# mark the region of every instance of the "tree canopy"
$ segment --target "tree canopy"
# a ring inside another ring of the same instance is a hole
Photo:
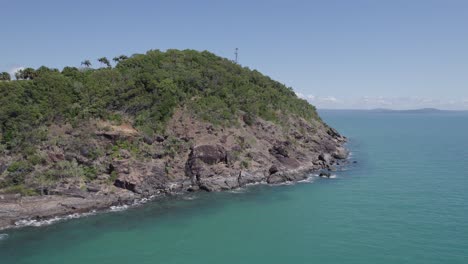
[[[1,72],[0,75],[0,81],[10,81],[11,79],[11,77],[9,73],[7,72]]]
[[[319,119],[313,106],[296,96],[292,89],[263,75],[259,72],[239,65],[206,51],[202,52],[191,50],[168,50],[164,52],[157,50],[151,50],[144,54],[137,54],[127,57],[123,55],[115,58],[118,63],[115,68],[90,69],[91,63],[88,59],[81,63],[88,69],[83,71],[75,67],[65,67],[62,71],[41,67],[36,70],[29,68],[20,71],[17,76],[18,81],[0,82],[0,144],[12,150],[23,147],[25,143],[33,144],[37,135],[36,130],[51,123],[78,123],[91,118],[99,118],[106,119],[117,114],[131,117],[136,127],[147,134],[164,131],[166,123],[171,117],[175,109],[180,106],[187,107],[199,117],[214,124],[223,125],[235,125],[240,115],[246,120],[253,120],[257,117],[277,122],[283,116],[294,115],[308,120]],[[107,64],[107,59],[100,62]]]

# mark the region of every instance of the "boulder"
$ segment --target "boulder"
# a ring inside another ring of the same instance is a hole
[[[193,148],[192,152],[191,152],[189,160],[199,160],[207,164],[211,165],[222,162],[226,162],[226,153],[225,148],[219,145],[201,145]]]
[[[281,145],[276,145],[272,147],[274,148],[269,149],[269,152],[274,156],[278,158],[279,157],[289,157],[289,154],[285,147]]]
[[[323,153],[321,154],[320,154],[318,158],[326,164],[332,164],[332,155],[328,153]]]
[[[283,174],[277,173],[279,174],[274,174],[270,175],[267,179],[267,183],[272,184],[276,184],[281,183],[287,181],[287,179]]]
[[[189,192],[195,192],[200,190],[199,186],[195,185],[188,187],[187,190]]]
[[[296,168],[300,166],[300,164],[297,159],[296,159],[289,157],[279,157],[278,160],[282,164],[286,167],[290,169],[292,169]]]
[[[227,190],[233,189],[239,187],[238,177],[234,176],[219,175],[221,176],[216,176],[205,178],[201,178],[198,183],[200,189],[210,192],[214,192],[218,191]]]
[[[143,137],[143,142],[149,145],[152,145],[154,141],[155,140],[151,137],[146,135]]]
[[[269,169],[269,174],[271,175],[277,173],[279,171],[276,165],[272,165]]]
[[[102,190],[102,186],[95,184],[87,184],[86,188],[88,192],[98,192]]]
[[[332,156],[336,159],[345,159],[347,158],[349,154],[347,150],[343,147],[337,147],[335,151],[336,152],[333,152]]]
[[[134,192],[138,192],[136,190],[136,184],[122,179],[116,179],[114,183],[114,186]]]
[[[225,150],[222,146],[218,145],[202,145],[193,147],[189,155],[189,157],[185,165],[185,175],[192,179],[196,178],[197,179],[211,177],[217,175],[224,174],[225,166],[227,163],[227,155]]]
[[[244,171],[242,171],[239,173],[238,180],[240,186],[245,186],[246,184],[262,182],[265,178],[263,174],[261,173],[251,173]]]
[[[149,195],[155,194],[159,190],[164,189],[168,181],[166,173],[164,169],[164,163],[149,163],[132,161],[131,163],[125,162],[115,163],[113,164],[115,171],[118,175],[118,176],[114,183],[114,186],[131,191],[135,193]]]
[[[329,127],[327,131],[327,134],[333,137],[334,138],[339,138],[343,137],[339,134],[339,132],[333,128]]]

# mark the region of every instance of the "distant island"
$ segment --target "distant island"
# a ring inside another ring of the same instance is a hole
[[[414,109],[396,110],[381,108],[377,108],[370,111],[379,112],[390,112],[409,113],[435,113],[447,111],[448,110],[442,110],[434,108],[428,108]]]
[[[39,219],[105,208],[114,205],[129,204],[136,200],[171,193],[227,190],[258,182],[277,183],[304,179],[307,172],[328,169],[347,157],[347,152],[343,145],[346,139],[320,119],[314,107],[304,100],[297,97],[292,89],[260,73],[208,52],[170,50],[166,51],[152,50],[144,54],[114,57],[115,66],[105,56],[97,60],[101,67],[95,68],[90,60],[83,60],[82,68],[66,67],[62,70],[41,67],[37,69],[27,68],[18,72],[14,81],[7,73],[2,73],[0,108],[0,228],[10,226],[20,219]]]
[[[439,113],[454,113],[459,112],[461,113],[468,112],[468,110],[444,110],[435,108],[431,108],[409,109],[401,109],[403,110],[395,109],[380,108],[376,108],[374,109],[319,109],[319,111],[354,111],[382,113],[407,113],[412,114],[410,113],[418,114]]]

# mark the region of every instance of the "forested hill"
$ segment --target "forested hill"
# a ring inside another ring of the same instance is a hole
[[[115,68],[107,58],[101,58],[94,64],[88,60],[82,63],[82,68],[66,67],[61,71],[44,67],[35,70],[28,68],[17,74],[18,81],[0,81],[0,149],[11,151],[23,150],[34,146],[45,132],[50,124],[70,123],[76,126],[92,117],[107,120],[119,120],[128,116],[138,130],[149,135],[164,131],[167,122],[177,107],[182,106],[186,107],[202,119],[217,125],[233,126],[241,115],[247,123],[256,117],[260,117],[265,120],[279,121],[283,115],[294,115],[309,120],[318,118],[314,107],[296,96],[292,89],[263,75],[257,71],[244,67],[206,51],[200,52],[192,50],[169,50],[165,52],[153,49],[145,54],[136,54],[130,57],[122,56],[114,58]]]
[[[346,160],[345,138],[322,122],[313,106],[296,96],[292,89],[259,73],[208,52],[169,50],[165,52],[154,50],[128,57],[122,55],[114,58],[114,67],[106,57],[99,58],[95,64],[88,60],[82,61],[82,68],[66,67],[61,71],[42,67],[37,69],[27,68],[17,73],[13,82],[8,74],[0,74],[0,190],[0,207],[9,208],[0,212],[0,228],[13,225],[21,219],[40,219],[107,208],[121,204],[133,204],[135,200],[166,194],[200,191],[219,191],[239,188],[251,183],[265,182],[275,184],[283,182],[304,180],[311,171],[334,170]]]

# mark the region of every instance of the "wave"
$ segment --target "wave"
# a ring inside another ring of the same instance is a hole
[[[298,182],[292,181],[286,181],[282,182],[273,184],[269,184],[272,186],[280,186],[289,185],[293,185]]]
[[[0,234],[0,241],[5,240],[7,239],[9,235],[7,234]]]
[[[93,215],[97,212],[95,210],[85,213],[77,213],[68,215],[61,217],[56,216],[56,217],[48,219],[42,220],[30,219],[24,220],[20,220],[15,222],[15,227],[24,227],[28,226],[39,227],[43,226],[50,225],[57,222],[67,220],[79,218],[87,216]]]
[[[38,227],[50,225],[56,223],[60,221],[64,221],[88,216],[96,214],[98,212],[95,210],[89,212],[83,213],[76,213],[60,217],[58,216],[51,218],[42,220],[30,219],[20,220],[16,221],[14,225],[18,228],[30,226],[34,227]],[[130,205],[125,205],[110,206],[107,211],[114,212],[123,211],[127,209],[131,206],[135,206],[139,205],[144,204],[152,200],[156,196],[149,196],[151,197],[136,200]]]
[[[322,177],[318,174],[315,174],[312,176],[326,179],[333,179],[337,178],[337,175],[335,174],[333,174],[328,177]]]
[[[127,205],[119,205],[117,206],[112,206],[108,209],[112,212],[124,211],[124,210],[128,209],[129,206]]]
[[[305,179],[298,181],[296,182],[301,183],[311,183],[315,180],[314,179],[315,174],[314,176],[310,176]]]
[[[232,189],[226,192],[237,194],[244,193],[246,192],[246,189],[244,188],[234,188],[236,189]]]
[[[186,195],[182,196],[183,201],[184,200],[190,200],[188,201],[193,200],[194,200],[198,198],[197,196],[193,195],[187,195],[185,196]]]
[[[264,185],[269,184],[265,181],[261,181],[259,182],[254,182],[245,184],[245,186],[251,186],[260,185]]]

